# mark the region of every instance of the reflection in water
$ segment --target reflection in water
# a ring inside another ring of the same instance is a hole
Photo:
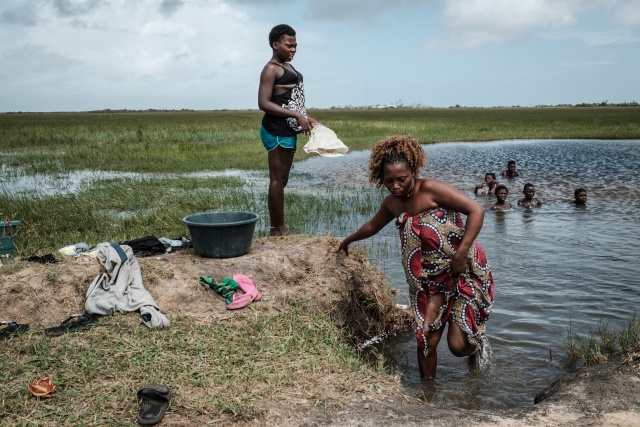
[[[601,318],[612,328],[624,327],[640,303],[640,279],[635,273],[640,257],[634,249],[640,232],[640,200],[637,196],[640,180],[635,170],[640,161],[639,141],[507,141],[491,143],[447,143],[424,146],[428,158],[425,176],[448,181],[487,207],[483,229],[479,237],[487,252],[496,283],[496,301],[487,329],[493,352],[489,366],[477,372],[470,372],[466,359],[451,356],[443,339],[439,347],[438,379],[422,382],[417,369],[415,339],[411,333],[388,340],[384,349],[388,362],[401,373],[402,382],[409,392],[435,404],[474,409],[494,410],[531,405],[536,394],[569,369],[564,365],[562,345],[569,330],[584,336],[591,330],[597,331]],[[346,183],[372,191],[367,182],[368,150],[333,159],[316,157],[296,164],[290,185],[302,188],[312,185],[318,190],[342,186]],[[523,177],[497,179],[509,188],[509,198],[515,209],[507,212],[489,211],[495,196],[473,196],[473,187],[489,172],[499,173],[510,159],[516,160]],[[399,292],[399,303],[408,304],[407,288],[400,260],[397,232],[391,223],[373,239],[375,245],[388,241],[387,255],[376,253],[374,262],[382,261],[385,272]],[[535,184],[536,196],[544,202],[540,208],[525,209],[516,205],[526,182]],[[586,188],[589,198],[586,206],[577,206],[570,202],[577,187]],[[374,212],[356,216],[347,232],[352,231]]]

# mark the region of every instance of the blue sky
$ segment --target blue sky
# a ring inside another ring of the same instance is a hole
[[[274,25],[286,22],[297,30],[298,52],[292,64],[304,75],[307,107],[323,108],[397,103],[432,107],[469,106],[473,107],[554,105],[600,102],[640,102],[640,0],[160,0],[1,0],[0,5],[0,111],[81,111],[103,109],[257,109],[258,74],[271,55],[267,34]]]

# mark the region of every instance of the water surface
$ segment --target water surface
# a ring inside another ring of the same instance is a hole
[[[640,162],[640,141],[546,141],[506,141],[487,143],[447,143],[424,146],[428,159],[424,176],[448,181],[489,208],[495,201],[493,196],[473,196],[473,186],[482,181],[486,172],[500,173],[511,159],[515,160],[523,177],[498,179],[510,189],[509,198],[515,209],[507,212],[487,211],[479,239],[484,245],[494,274],[496,299],[487,327],[492,356],[488,367],[478,372],[470,372],[465,359],[451,356],[443,338],[438,349],[439,356],[438,377],[435,381],[421,381],[417,368],[415,340],[411,334],[386,341],[385,352],[390,364],[401,373],[403,383],[409,392],[436,404],[455,407],[493,410],[532,405],[535,394],[572,369],[565,366],[561,345],[570,330],[584,336],[604,321],[612,329],[624,327],[640,303],[640,279],[637,273],[640,261],[636,246],[640,233],[639,178],[636,169]],[[312,186],[317,190],[338,186],[361,186],[360,191],[373,191],[367,183],[368,151],[331,159],[316,157],[295,165],[293,186],[300,189]],[[374,240],[377,245],[386,244],[389,250],[374,255],[373,261],[379,261],[395,287],[400,290],[399,303],[408,304],[407,287],[400,261],[397,231],[391,223]],[[532,182],[544,206],[532,210],[515,207],[526,182]],[[572,205],[573,190],[584,186],[589,198],[586,206]],[[361,223],[369,217],[363,214],[356,222]]]

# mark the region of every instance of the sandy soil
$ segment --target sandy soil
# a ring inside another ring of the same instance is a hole
[[[260,284],[266,313],[278,311],[285,295],[313,290],[319,303],[339,322],[355,323],[363,333],[373,335],[385,329],[396,328],[408,319],[408,315],[395,307],[386,289],[386,278],[360,255],[353,254],[348,258],[334,252],[339,242],[331,237],[290,236],[285,238],[265,238],[254,241],[251,252],[243,257],[227,259],[207,259],[196,256],[191,249],[155,257],[139,258],[145,285],[164,313],[178,313],[200,319],[229,316],[228,312],[213,293],[198,284],[198,276],[207,275],[220,279],[241,272],[248,275]],[[301,400],[274,403],[265,417],[235,425],[298,426],[456,426],[462,424],[480,426],[640,426],[640,345],[635,352],[620,356],[603,365],[582,370],[549,386],[538,395],[539,404],[498,413],[485,413],[432,407],[405,394],[397,378],[389,377],[390,385],[384,393],[357,389],[349,394],[336,391],[324,407],[316,407],[312,402]],[[7,262],[0,270],[0,318],[49,327],[73,313],[83,311],[85,293],[88,285],[100,271],[100,266],[92,256],[83,256],[45,265],[26,262],[13,265]],[[363,298],[363,291],[367,299],[377,301],[376,313],[363,313],[370,308],[359,307],[357,301]],[[190,420],[167,416],[161,425],[182,426],[192,425]]]

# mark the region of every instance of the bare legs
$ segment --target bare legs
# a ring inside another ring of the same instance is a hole
[[[444,326],[437,330],[428,332],[426,337],[427,353],[426,357],[421,349],[417,350],[418,364],[421,376],[424,379],[434,378],[436,373],[437,361],[437,348],[444,330]],[[466,334],[459,325],[453,322],[448,322],[448,326],[447,340],[449,349],[455,356],[460,357],[470,356],[476,352],[477,348],[469,343]],[[426,330],[426,325],[434,322],[440,306],[444,304],[445,299],[443,293],[439,293],[430,296],[427,305],[424,329]]]
[[[280,236],[288,234],[285,226],[284,215],[284,189],[288,182],[290,169],[293,161],[294,153],[292,149],[287,149],[277,145],[274,149],[268,152],[269,175],[270,179],[268,194],[268,206],[270,217],[271,226],[270,231],[270,236]]]

